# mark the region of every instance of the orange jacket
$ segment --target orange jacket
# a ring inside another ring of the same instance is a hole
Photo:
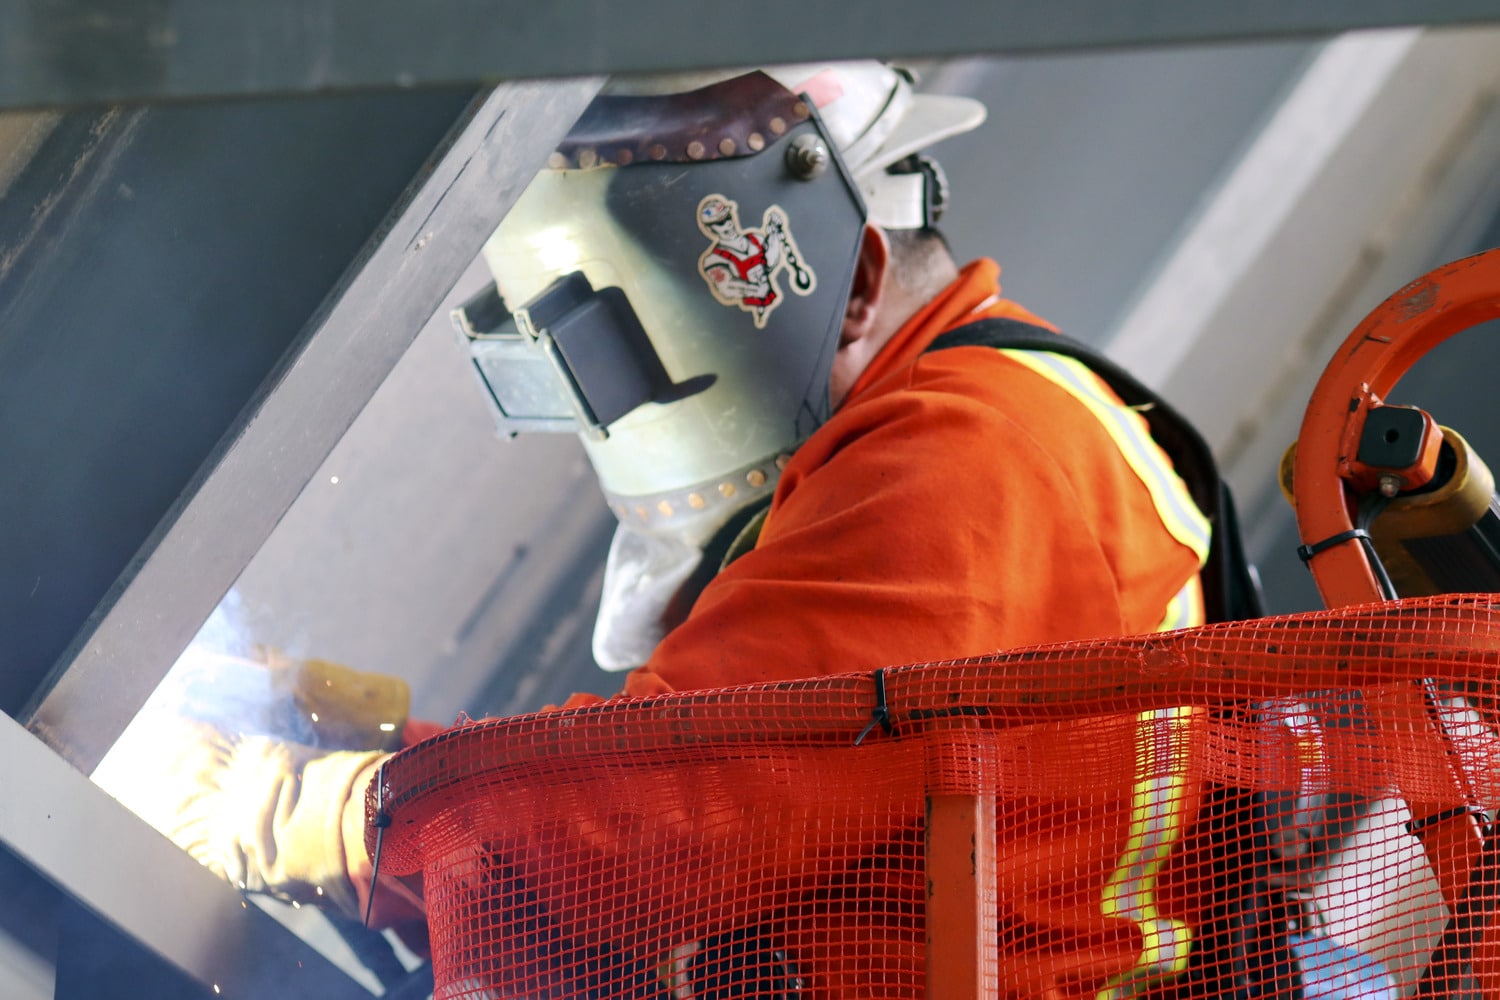
[[[798,449],[783,472],[757,545],[709,582],[686,621],[667,636],[646,665],[627,676],[623,694],[640,695],[803,677],[993,652],[1022,645],[1153,631],[1160,625],[1168,602],[1198,572],[1197,556],[1164,528],[1150,495],[1095,416],[1068,392],[990,347],[962,347],[922,353],[940,333],[981,317],[1007,317],[1048,325],[999,293],[997,264],[981,259],[905,324],[852,388],[844,405]],[[592,703],[596,696],[578,695],[567,706]]]
[[[627,676],[624,694],[641,695],[788,679],[974,655],[1026,645],[1155,631],[1162,626],[1174,596],[1196,589],[1200,555],[1168,531],[1151,495],[1095,412],[1055,382],[994,348],[969,346],[923,353],[939,334],[978,318],[1005,317],[1047,325],[999,293],[997,264],[981,259],[911,319],[858,380],[844,405],[794,455],[782,474],[758,543],[708,583],[685,622],[669,634],[646,665]],[[1137,787],[1134,801],[1006,803],[1000,810],[1001,980],[1006,996],[1092,996],[1145,962],[1146,925],[1158,937],[1173,915],[1157,911],[1153,889],[1159,861],[1132,868],[1131,859],[1157,855],[1148,842],[1177,842],[1197,799],[1196,782]],[[841,969],[824,982],[845,982],[852,996],[890,996],[894,983],[920,981],[920,959],[901,932],[856,906],[795,933],[838,942]],[[1135,719],[1141,745],[1186,739],[1183,719]],[[888,892],[921,898],[915,871],[886,871]],[[1118,880],[1131,871],[1147,871],[1145,893],[1119,895]],[[1113,879],[1118,898],[1149,900],[1141,912],[1127,914],[1105,900]],[[1142,813],[1144,795],[1170,798],[1161,814]],[[590,705],[596,696],[576,695],[568,706]]]

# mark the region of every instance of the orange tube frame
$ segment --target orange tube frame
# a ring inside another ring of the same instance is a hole
[[[950,1000],[985,1000],[997,994],[998,893],[996,863],[996,804],[993,794],[932,794],[927,797],[926,860],[926,997]]]
[[[1304,545],[1311,546],[1353,530],[1359,498],[1351,486],[1355,458],[1369,410],[1381,403],[1403,375],[1433,347],[1460,332],[1500,316],[1500,249],[1493,249],[1439,267],[1396,292],[1373,310],[1342,344],[1318,381],[1306,411],[1296,449],[1293,489],[1299,534]],[[1451,912],[1458,912],[1485,842],[1484,831],[1473,816],[1446,803],[1412,803],[1421,841]],[[1321,596],[1330,609],[1386,599],[1363,545],[1353,538],[1320,551],[1308,561]],[[1450,956],[1441,946],[1422,985],[1424,996],[1436,983],[1427,981]]]
[[[1298,439],[1293,488],[1300,539],[1311,546],[1353,529],[1357,500],[1347,484],[1367,414],[1372,407],[1380,405],[1399,379],[1430,349],[1455,334],[1500,315],[1500,249],[1494,249],[1438,267],[1385,300],[1345,340],[1319,380],[1309,402]],[[1330,609],[1383,600],[1379,584],[1362,546],[1352,539],[1319,552],[1309,563],[1324,603]]]

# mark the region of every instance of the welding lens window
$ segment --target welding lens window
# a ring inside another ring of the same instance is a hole
[[[502,416],[511,420],[573,420],[575,413],[568,391],[560,379],[553,364],[528,343],[492,343],[474,348],[474,359],[482,378]]]

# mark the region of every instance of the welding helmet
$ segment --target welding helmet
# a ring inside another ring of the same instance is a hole
[[[879,63],[867,62],[648,78],[611,84],[595,99],[483,248],[494,282],[454,314],[502,431],[577,430],[620,524],[658,555],[675,545],[684,553],[698,551],[738,513],[769,497],[788,455],[830,415],[829,379],[865,222],[893,229],[928,227],[941,209],[946,190],[936,166],[918,155],[923,146],[978,125],[984,108],[971,99],[917,94],[908,75]]]

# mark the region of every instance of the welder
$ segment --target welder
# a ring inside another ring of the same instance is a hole
[[[474,365],[504,432],[567,427],[579,432],[617,523],[593,645],[600,667],[622,671],[625,696],[802,677],[993,652],[1015,646],[1187,627],[1246,610],[1228,590],[1220,486],[1201,441],[1143,388],[1001,293],[995,262],[955,263],[937,225],[950,193],[928,146],[979,125],[984,109],[972,99],[921,94],[906,74],[876,62],[616,81],[595,100],[484,247],[495,284],[461,313]],[[1196,932],[1155,899],[1155,876],[1199,804],[1191,782],[1143,778],[1134,800],[1092,818],[1065,883],[1001,885],[1001,909],[1058,946],[1002,959],[1002,973],[1021,994],[1126,992],[1185,970]],[[297,756],[273,745],[227,739],[191,808],[195,854],[239,882],[305,899],[320,895],[358,913],[369,896],[370,866],[363,847],[363,793],[380,751]],[[1161,772],[1151,755],[1193,725],[1193,711],[1143,715],[1141,774]],[[409,890],[380,888],[377,921],[420,914]]]

